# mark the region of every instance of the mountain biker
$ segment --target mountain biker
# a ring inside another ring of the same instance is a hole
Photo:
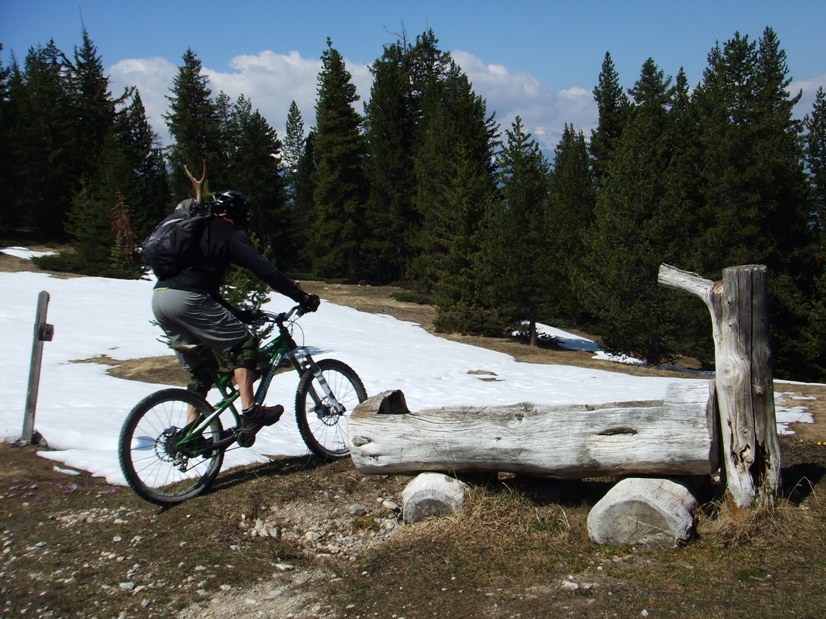
[[[194,260],[176,275],[158,280],[153,290],[152,307],[154,316],[167,335],[180,363],[192,375],[187,389],[202,396],[207,394],[218,366],[217,355],[226,355],[232,366],[242,405],[241,432],[253,436],[261,427],[276,423],[283,412],[283,406],[254,406],[253,402],[259,342],[245,322],[255,318],[248,313],[234,308],[220,296],[219,288],[230,266],[234,264],[248,270],[276,291],[299,303],[302,312],[315,312],[321,302],[317,295],[307,293],[282,273],[255,249],[246,230],[250,207],[249,197],[239,191],[225,190],[212,195],[207,206],[215,216],[208,219]],[[194,421],[198,414],[190,409],[188,422]]]

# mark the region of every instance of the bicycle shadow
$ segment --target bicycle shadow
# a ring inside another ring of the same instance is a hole
[[[332,462],[311,454],[303,456],[295,456],[274,458],[269,461],[256,466],[246,466],[223,472],[216,478],[204,496],[218,492],[225,491],[254,479],[265,477],[282,476],[293,474],[301,471],[312,470],[331,463]]]

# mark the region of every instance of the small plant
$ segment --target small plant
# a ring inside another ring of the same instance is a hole
[[[353,519],[352,528],[354,532],[361,531],[366,531],[372,533],[376,533],[380,530],[380,526],[376,519],[369,515],[358,516]]]
[[[559,515],[551,514],[541,514],[538,509],[535,512],[535,517],[531,523],[531,528],[534,532],[551,534],[553,536],[557,536],[570,532],[571,526],[566,513],[562,507],[558,507]]]

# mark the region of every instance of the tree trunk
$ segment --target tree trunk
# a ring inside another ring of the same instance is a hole
[[[427,518],[455,514],[460,510],[464,502],[467,485],[454,478],[438,473],[422,473],[409,483],[403,491],[403,521],[408,524],[418,522]]]
[[[600,544],[621,545],[641,545],[651,548],[667,548],[674,547],[689,540],[694,530],[694,511],[698,503],[691,492],[683,485],[666,479],[638,478],[627,478],[617,483],[589,512],[587,523],[589,535],[593,541]]]
[[[697,275],[661,264],[658,281],[663,286],[688,292],[702,298],[711,314],[715,353],[717,398],[720,417],[724,470],[728,492],[737,507],[750,507],[755,501],[759,504],[773,504],[780,490],[781,455],[776,427],[770,347],[768,339],[767,288],[767,268],[759,265],[740,266],[724,269],[722,281],[714,283]]]
[[[408,412],[402,391],[390,391],[368,399],[355,408],[348,425],[351,455],[357,469],[362,473],[401,474],[435,471],[453,474],[461,472],[510,472],[539,476],[575,479],[603,475],[648,474],[671,475],[707,475],[718,469],[713,384],[708,381],[687,381],[667,385],[665,400],[588,405],[545,406],[526,403],[495,407],[460,407]]]

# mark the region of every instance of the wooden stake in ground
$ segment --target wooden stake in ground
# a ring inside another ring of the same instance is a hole
[[[715,354],[717,406],[720,415],[724,470],[728,492],[736,507],[749,507],[753,505],[773,505],[780,490],[781,455],[777,433],[773,393],[772,364],[768,333],[767,293],[767,268],[761,265],[738,266],[724,269],[722,281],[712,282],[692,273],[661,264],[658,281],[662,286],[691,293],[703,300],[711,314]]]

